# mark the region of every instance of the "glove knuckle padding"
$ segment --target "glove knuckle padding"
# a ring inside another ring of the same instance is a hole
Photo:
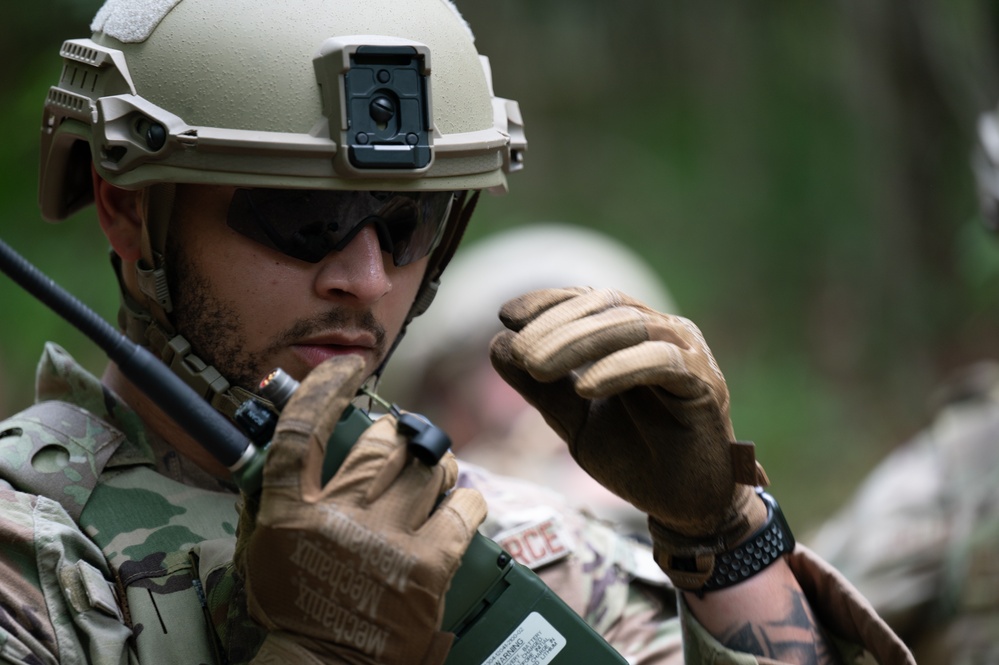
[[[507,301],[501,308],[499,314],[500,319],[506,327],[512,330],[519,331],[528,323],[550,309],[566,301],[593,290],[585,287],[572,287],[557,289],[545,289],[533,291]]]
[[[668,387],[676,383],[691,391],[704,389],[702,384],[684,373],[684,361],[681,351],[672,345],[659,342],[645,342],[616,352],[596,362],[579,376],[576,386],[578,393],[585,398],[598,398],[622,392],[632,387],[660,385]]]
[[[543,323],[540,319],[526,327],[518,339],[515,348],[532,375],[540,381],[553,380],[588,362],[647,339],[647,331],[640,314],[629,308],[615,308],[594,313],[575,320],[568,320],[546,330],[541,334],[531,335],[535,325]]]

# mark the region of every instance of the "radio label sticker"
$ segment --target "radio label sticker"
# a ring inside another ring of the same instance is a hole
[[[494,652],[484,661],[483,665],[548,665],[566,645],[566,640],[539,612],[532,612]]]

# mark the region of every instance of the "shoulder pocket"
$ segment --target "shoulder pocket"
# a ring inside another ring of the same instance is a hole
[[[0,478],[8,482],[13,488],[26,493],[48,497],[60,503],[73,519],[77,521],[107,462],[124,440],[124,434],[81,408],[63,402],[49,401],[39,403],[0,423]]]

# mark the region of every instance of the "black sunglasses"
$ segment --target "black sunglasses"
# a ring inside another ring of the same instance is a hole
[[[375,228],[383,251],[390,253],[396,266],[403,266],[429,255],[441,241],[454,197],[454,192],[397,192],[242,188],[235,191],[228,210],[227,225],[242,235],[294,258],[313,263],[319,262],[332,251],[342,250],[368,223]]]

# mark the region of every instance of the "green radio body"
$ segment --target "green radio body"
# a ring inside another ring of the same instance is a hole
[[[627,661],[551,590],[532,570],[518,563],[496,543],[477,533],[467,550],[446,594],[442,629],[455,634],[456,638],[447,660],[446,665],[577,665],[584,662],[593,665],[626,665]],[[354,443],[373,421],[360,409],[348,405],[328,443],[323,468],[324,481],[332,477],[343,462]],[[264,455],[242,469],[240,484],[245,487],[258,487]]]

